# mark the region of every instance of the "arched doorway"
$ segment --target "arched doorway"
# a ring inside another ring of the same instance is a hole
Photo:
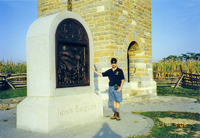
[[[139,51],[139,46],[137,42],[135,41],[134,41],[130,43],[127,51],[127,62],[128,76],[128,82],[130,82],[134,76],[134,74],[136,70],[136,66],[134,62],[134,61],[136,54],[136,53],[134,52]]]

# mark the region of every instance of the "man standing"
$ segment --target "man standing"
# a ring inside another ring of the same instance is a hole
[[[112,119],[121,120],[120,117],[119,111],[120,107],[120,102],[122,102],[122,88],[125,80],[124,75],[122,69],[118,68],[117,65],[117,60],[116,58],[112,58],[111,60],[111,64],[112,68],[102,73],[97,72],[94,67],[93,69],[94,71],[97,75],[105,77],[105,76],[109,76],[108,77],[110,81],[109,82],[109,101],[113,102],[113,105],[115,109],[115,112],[113,117],[110,118]]]

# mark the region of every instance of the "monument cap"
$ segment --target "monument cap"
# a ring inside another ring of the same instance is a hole
[[[112,58],[111,61],[111,65],[113,63],[117,63],[117,59],[116,58]]]

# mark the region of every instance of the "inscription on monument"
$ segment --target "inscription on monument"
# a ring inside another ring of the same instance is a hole
[[[65,87],[84,86],[88,86],[90,82],[89,81],[89,43],[88,36],[83,26],[77,20],[73,19],[64,19],[59,25],[56,32],[56,70],[57,88]]]
[[[89,111],[97,109],[97,107],[101,106],[98,104],[91,104],[91,105],[84,103],[86,104],[81,105],[77,105],[73,107],[70,107],[66,109],[58,109],[58,115],[61,116],[73,114],[83,112],[85,113]]]

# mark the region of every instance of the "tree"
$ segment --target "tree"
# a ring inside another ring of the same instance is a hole
[[[186,54],[181,54],[181,56],[171,55],[170,55],[167,57],[162,59],[162,61],[166,61],[165,62],[172,60],[172,59],[181,61],[185,60],[183,61],[194,60],[200,60],[200,53],[187,52]]]
[[[183,57],[182,56],[178,56],[177,58],[179,61],[183,61]]]
[[[196,60],[200,60],[200,53],[198,53],[194,55],[194,59]]]
[[[186,61],[190,58],[189,57],[187,54],[181,54],[183,59]]]
[[[189,55],[189,59],[192,59],[190,60],[195,59],[195,53],[191,52],[187,52],[188,57]]]

